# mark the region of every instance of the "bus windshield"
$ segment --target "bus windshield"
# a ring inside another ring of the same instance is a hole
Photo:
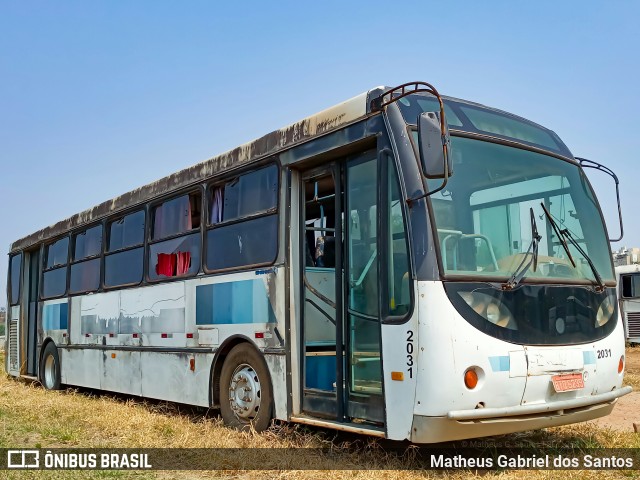
[[[596,200],[583,172],[577,165],[540,153],[475,139],[453,136],[452,141],[454,175],[450,179],[445,189],[429,197],[437,234],[442,267],[446,276],[476,277],[504,281],[513,275],[530,258],[533,233],[531,211],[540,237],[537,250],[537,269],[532,264],[521,281],[535,283],[559,283],[592,284],[596,282],[596,277],[585,256],[569,242],[566,249],[544,212],[543,203],[560,230],[566,229],[590,258],[603,281],[609,283],[615,280],[605,230]],[[435,190],[440,184],[440,180],[429,181],[429,187]],[[567,249],[575,262],[574,267]]]

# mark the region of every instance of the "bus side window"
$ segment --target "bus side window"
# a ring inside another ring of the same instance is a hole
[[[10,305],[14,305],[18,304],[20,295],[21,287],[21,281],[20,277],[21,269],[22,258],[22,254],[18,254],[11,257],[10,266]]]
[[[108,236],[105,257],[105,277],[104,282],[106,287],[112,287],[124,285],[137,284],[141,282],[143,273],[143,248],[145,225],[145,212],[141,210],[109,222],[107,229]]]
[[[94,291],[98,289],[100,284],[100,255],[102,251],[102,225],[98,225],[78,233],[73,236],[73,252],[70,277],[69,293],[80,293]]]
[[[390,315],[405,315],[409,310],[411,301],[409,263],[405,226],[403,218],[402,205],[403,204],[400,192],[398,176],[393,159],[389,157],[387,186],[388,190],[388,218],[387,222],[389,230],[389,251],[387,255],[389,312]]]
[[[65,294],[67,289],[67,271],[68,255],[69,237],[67,236],[45,247],[45,261],[43,277],[42,294],[42,298],[49,298],[61,296]]]
[[[149,246],[149,279],[158,280],[164,277],[194,275],[200,270],[200,232],[192,233],[200,228],[202,195],[197,191],[164,202],[153,208],[153,216],[154,222],[151,242]]]
[[[636,298],[640,297],[640,274],[629,274],[627,275],[621,275],[622,293],[622,298]]]
[[[277,165],[273,164],[253,171],[243,174],[225,183],[211,186],[208,191],[209,219],[206,235],[206,259],[205,264],[208,271],[220,270],[238,267],[272,264],[277,254],[278,217],[277,213],[278,199],[279,169]]]

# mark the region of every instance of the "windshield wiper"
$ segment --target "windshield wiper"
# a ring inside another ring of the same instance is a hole
[[[541,206],[544,212],[547,219],[551,225],[553,229],[556,234],[556,236],[563,247],[573,267],[576,268],[576,264],[570,252],[561,230],[558,225],[552,217],[550,213],[541,201]]]
[[[549,222],[552,226],[557,236],[568,255],[568,256],[575,269],[576,265],[569,251],[565,238],[574,246],[587,262],[591,269],[598,286],[596,288],[596,292],[603,292],[605,289],[605,285],[597,269],[590,258],[582,247],[581,247],[567,228],[561,229],[559,227],[542,202],[541,205]]]
[[[531,242],[521,262],[508,281],[502,285],[502,290],[513,290],[522,280],[531,266],[533,271],[535,272],[537,268],[538,250],[538,245],[542,238],[538,232],[533,208],[530,208],[530,213],[532,237]],[[531,257],[528,256],[532,253]]]

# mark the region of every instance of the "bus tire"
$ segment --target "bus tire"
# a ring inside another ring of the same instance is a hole
[[[49,342],[45,348],[42,358],[40,368],[40,380],[45,389],[50,390],[61,390],[61,382],[60,363],[57,348],[53,342]]]
[[[220,402],[221,414],[225,425],[241,430],[248,430],[252,428],[259,432],[266,430],[271,423],[273,408],[273,400],[271,380],[267,366],[262,356],[257,350],[247,343],[243,343],[234,347],[225,358],[220,375]]]

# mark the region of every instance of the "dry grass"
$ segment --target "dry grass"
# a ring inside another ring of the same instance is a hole
[[[640,346],[635,345],[626,347],[626,370],[624,378],[624,383],[633,387],[635,391],[640,391]]]
[[[11,472],[4,478],[131,478],[142,479],[197,478],[279,478],[285,480],[330,477],[335,480],[378,478],[392,480],[406,480],[443,477],[457,479],[479,476],[475,471],[463,471],[446,473],[420,470],[420,463],[414,463],[416,470],[402,470],[416,453],[425,452],[425,448],[409,447],[404,455],[388,449],[389,443],[376,441],[370,438],[284,424],[275,426],[265,433],[239,432],[224,427],[214,412],[177,405],[69,389],[59,392],[48,392],[36,384],[19,381],[0,375],[0,447],[48,448],[63,447],[90,448],[152,448],[250,448],[283,449],[283,453],[294,454],[296,462],[284,464],[276,471],[245,471],[239,470],[200,472],[149,472],[97,471]],[[589,447],[640,448],[640,435],[596,428],[591,425],[582,424],[492,438],[487,441],[496,445],[505,444],[543,448],[547,451],[569,446],[577,453]],[[485,473],[483,477],[505,479],[528,478],[538,479],[553,478],[619,478],[628,476],[620,472],[545,471],[508,471]],[[297,465],[301,462],[312,470],[285,470],[288,465]],[[330,456],[319,452],[316,448],[331,448],[334,453]],[[247,455],[261,454],[253,450],[247,450]],[[327,472],[331,468],[342,469]]]

